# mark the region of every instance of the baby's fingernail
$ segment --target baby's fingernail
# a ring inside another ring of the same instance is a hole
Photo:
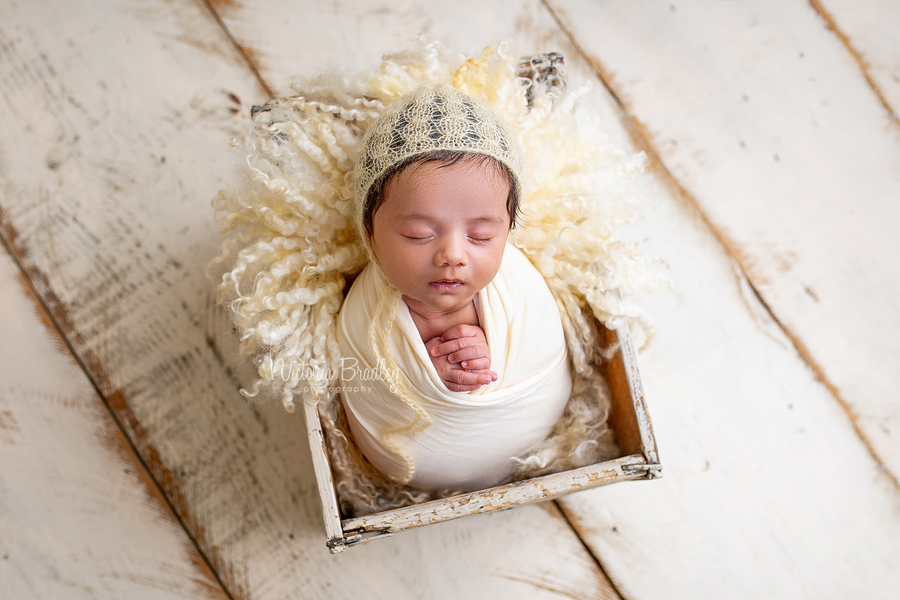
[[[491,383],[492,380],[490,376],[486,376],[483,381],[485,382],[483,383]]]
[[[437,351],[436,348],[432,348],[431,350],[431,354],[436,356],[437,355]]]
[[[468,363],[464,361],[464,362],[461,363],[461,366],[464,368],[468,368]]]

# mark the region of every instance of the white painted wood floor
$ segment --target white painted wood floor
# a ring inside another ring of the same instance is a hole
[[[900,14],[892,0],[762,0],[755,2],[642,2],[570,0],[424,3],[351,0],[302,4],[285,0],[0,0],[0,396],[0,598],[231,598],[235,599],[360,598],[889,599],[900,594],[900,247],[895,229],[900,225]],[[242,131],[251,105],[288,90],[291,76],[308,76],[335,64],[375,65],[382,53],[403,49],[418,32],[468,53],[512,35],[524,52],[563,51],[572,77],[597,79],[596,106],[608,117],[610,137],[625,148],[646,150],[652,159],[645,219],[631,233],[668,262],[680,294],[648,299],[659,327],[655,341],[639,360],[665,472],[662,481],[616,484],[549,503],[430,526],[329,556],[302,421],[270,404],[247,408],[238,393],[250,370],[235,357],[235,340],[214,309],[204,269],[219,240],[209,199],[231,181],[241,158],[227,140]]]

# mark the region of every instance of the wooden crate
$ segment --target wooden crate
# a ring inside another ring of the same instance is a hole
[[[321,498],[327,539],[326,544],[332,553],[340,552],[349,546],[378,537],[388,536],[400,531],[470,515],[508,509],[520,505],[552,499],[569,493],[622,481],[660,477],[661,466],[650,420],[644,400],[634,349],[626,329],[610,330],[600,326],[604,347],[619,342],[619,348],[611,360],[601,366],[610,388],[611,398],[610,427],[615,433],[621,456],[601,463],[455,496],[355,518],[341,518],[320,419],[316,406],[305,405],[306,425]]]

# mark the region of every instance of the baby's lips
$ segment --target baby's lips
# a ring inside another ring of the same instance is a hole
[[[439,291],[454,291],[460,289],[465,284],[459,280],[437,280],[429,283],[430,287]]]

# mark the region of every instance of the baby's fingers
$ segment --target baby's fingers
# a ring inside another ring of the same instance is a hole
[[[486,370],[490,368],[490,359],[484,357],[458,361],[453,358],[456,354],[452,354],[448,357],[449,363],[454,363],[458,362],[460,367],[467,370],[472,371]]]
[[[432,356],[438,356],[449,355],[448,360],[452,363],[456,363],[477,358],[489,358],[487,346],[483,343],[479,343],[478,339],[465,337],[444,342],[433,346],[430,351]]]
[[[467,347],[466,342],[471,338],[460,338],[444,342],[436,345],[431,348],[430,352],[432,356],[442,356],[457,352]],[[450,361],[454,363],[459,361]],[[471,358],[475,358],[474,354]]]
[[[455,369],[445,375],[445,383],[450,390],[457,391],[470,391],[492,382],[496,377],[496,373],[487,370],[473,371]],[[464,386],[469,388],[465,390],[455,389],[450,385]]]
[[[464,392],[473,391],[478,389],[483,386],[483,384],[473,385],[462,385],[449,382],[445,382],[446,387],[451,391],[456,392]]]
[[[480,330],[480,328],[476,326],[466,324],[462,324],[451,328],[444,332],[441,337],[444,342],[461,338],[476,336]]]
[[[490,367],[490,358],[486,347],[478,345],[479,346],[468,346],[447,355],[447,360],[452,364],[467,362],[472,362],[479,360],[477,366],[463,366],[469,370],[485,369]]]

